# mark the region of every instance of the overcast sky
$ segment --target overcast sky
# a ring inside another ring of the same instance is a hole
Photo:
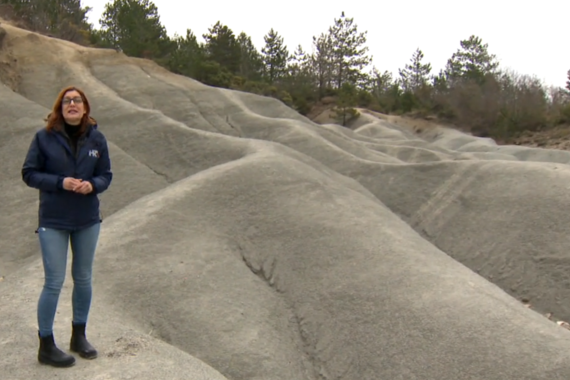
[[[511,0],[484,0],[467,2],[456,0],[416,0],[383,2],[354,0],[350,1],[330,0],[324,2],[291,0],[279,3],[256,0],[187,2],[171,0],[153,0],[159,11],[161,21],[171,37],[176,33],[185,36],[186,28],[190,29],[202,40],[201,36],[219,20],[230,28],[237,35],[242,31],[250,35],[258,50],[264,45],[263,37],[272,27],[282,36],[291,53],[299,43],[307,51],[311,51],[312,37],[326,31],[344,10],[346,17],[353,17],[360,31],[367,31],[367,45],[374,64],[381,71],[388,70],[397,75],[398,69],[404,66],[418,47],[424,52],[426,62],[431,62],[435,74],[444,66],[447,60],[459,47],[459,41],[475,34],[488,44],[490,53],[496,55],[502,67],[509,68],[523,74],[535,75],[549,85],[565,86],[567,72],[570,68],[570,0],[519,1]],[[90,21],[99,27],[98,21],[108,0],[85,0],[81,3],[94,9],[89,15]]]

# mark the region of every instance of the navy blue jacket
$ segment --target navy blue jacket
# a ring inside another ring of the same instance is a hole
[[[39,190],[39,227],[73,230],[85,228],[101,221],[98,195],[108,188],[112,180],[112,175],[107,142],[105,137],[97,128],[96,124],[90,126],[77,142],[77,152],[75,156],[68,138],[64,131],[49,131],[45,128],[37,131],[30,145],[22,170],[22,179],[28,186]],[[90,181],[93,188],[92,192],[86,195],[63,189],[63,180],[65,176]]]

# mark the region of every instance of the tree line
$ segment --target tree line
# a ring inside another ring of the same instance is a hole
[[[361,107],[384,113],[436,118],[454,124],[479,136],[489,136],[506,142],[525,131],[536,131],[570,122],[570,69],[566,88],[548,87],[535,77],[500,68],[496,57],[478,36],[472,35],[460,41],[458,49],[452,53],[444,68],[437,73],[433,72],[431,64],[425,62],[422,50],[417,48],[397,74],[379,70],[373,65],[367,44],[367,31],[360,31],[354,19],[341,12],[328,29],[312,39],[312,52],[307,52],[299,45],[291,49],[277,31],[271,28],[264,37],[264,45],[259,51],[245,32],[236,33],[228,26],[217,20],[202,36],[203,42],[189,27],[184,36],[169,37],[155,4],[149,0],[116,0],[108,2],[97,26],[88,22],[87,15],[90,9],[77,0],[0,0],[0,4],[9,4],[22,27],[87,46],[116,49],[129,56],[151,59],[172,72],[192,78],[208,85],[250,92],[276,98],[306,116],[314,107],[325,102],[334,104],[333,116],[344,126],[359,115],[354,108]]]

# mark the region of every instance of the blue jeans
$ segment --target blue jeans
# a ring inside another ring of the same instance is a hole
[[[69,243],[71,243],[72,255],[72,275],[74,284],[72,294],[73,324],[87,323],[92,295],[92,267],[100,230],[100,222],[92,226],[78,231],[69,231],[40,227],[38,231],[45,276],[44,285],[38,303],[37,315],[40,337],[51,335],[60,293],[66,276],[67,257]]]

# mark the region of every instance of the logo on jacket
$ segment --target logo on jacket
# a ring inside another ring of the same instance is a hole
[[[89,155],[90,157],[99,158],[99,154],[98,150],[94,149],[89,151]]]

